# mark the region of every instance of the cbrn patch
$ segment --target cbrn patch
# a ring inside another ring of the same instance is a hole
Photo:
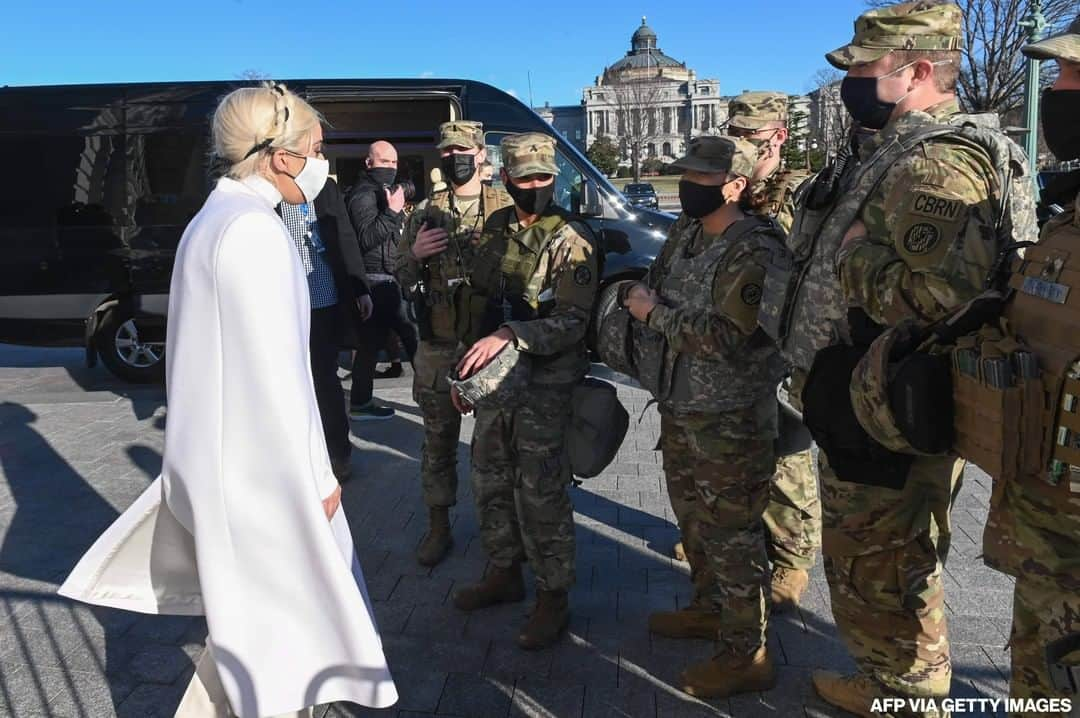
[[[941,239],[941,232],[935,225],[928,223],[918,223],[909,228],[903,237],[903,248],[912,255],[920,255],[927,254],[935,248]]]
[[[589,286],[592,281],[592,273],[590,269],[587,265],[581,264],[574,269],[573,275],[575,283],[581,286]]]
[[[754,283],[748,283],[741,288],[740,295],[743,302],[749,306],[755,306],[760,303],[762,296],[762,286]]]
[[[941,197],[923,192],[915,192],[911,207],[911,214],[942,220],[948,222],[955,222],[962,218],[964,206],[960,200]]]

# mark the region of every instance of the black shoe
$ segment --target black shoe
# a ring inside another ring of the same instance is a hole
[[[400,378],[403,374],[403,368],[400,362],[393,362],[388,369],[376,371],[374,375],[375,379],[389,379]]]
[[[394,409],[377,405],[373,401],[369,401],[361,406],[354,406],[350,408],[350,418],[354,421],[388,420],[394,417],[395,413]]]

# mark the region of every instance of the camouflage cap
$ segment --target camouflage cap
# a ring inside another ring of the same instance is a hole
[[[757,160],[757,148],[746,140],[725,136],[700,136],[692,139],[689,144],[686,155],[670,165],[678,169],[712,173],[731,172],[748,178],[752,173]]]
[[[786,122],[788,118],[788,98],[785,93],[769,91],[744,92],[733,99],[729,104],[729,126],[750,130],[758,130],[775,121]]]
[[[484,147],[483,125],[475,121],[457,120],[443,123],[439,126],[440,140],[436,148],[441,149],[452,146],[469,147]]]
[[[1064,32],[1046,38],[1040,41],[1026,45],[1022,49],[1023,54],[1029,57],[1037,59],[1056,59],[1080,63],[1080,15],[1078,15]]]
[[[845,71],[852,66],[873,62],[896,50],[922,50],[931,51],[958,50],[962,48],[962,11],[958,5],[927,0],[918,0],[871,10],[861,15],[854,23],[855,35],[850,43],[825,55],[829,63]]]
[[[506,136],[501,142],[502,165],[512,179],[532,174],[558,174],[558,168],[555,162],[555,139],[545,134],[534,132]]]

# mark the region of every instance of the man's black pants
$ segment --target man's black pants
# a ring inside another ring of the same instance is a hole
[[[310,360],[315,392],[329,455],[336,468],[351,459],[352,446],[349,437],[349,418],[346,410],[344,394],[340,380],[337,374],[339,353],[342,341],[344,316],[340,304],[312,310],[309,343]]]
[[[417,329],[408,318],[399,286],[395,281],[385,281],[370,287],[373,306],[373,315],[357,329],[359,339],[352,370],[352,386],[350,394],[350,405],[355,408],[362,406],[372,399],[374,375],[379,351],[385,346],[390,332],[398,334],[410,362],[415,354],[418,344]]]

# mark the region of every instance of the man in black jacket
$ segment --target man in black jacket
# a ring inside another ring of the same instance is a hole
[[[400,288],[393,277],[397,248],[404,219],[403,209],[406,199],[401,186],[392,187],[397,174],[398,160],[396,149],[388,142],[381,140],[371,144],[364,171],[359,175],[347,201],[349,215],[362,251],[374,306],[373,320],[359,329],[363,335],[354,358],[350,399],[350,414],[354,420],[388,419],[394,415],[393,409],[375,404],[373,397],[373,382],[378,352],[385,344],[390,332],[398,334],[410,361],[416,350],[418,333],[405,314]]]
[[[330,178],[312,203],[303,205],[279,204],[277,209],[293,238],[308,277],[312,303],[309,348],[313,382],[328,450],[335,475],[342,484],[351,477],[351,443],[349,437],[349,419],[345,411],[344,394],[337,373],[337,357],[342,346],[359,346],[361,329],[372,314],[372,302],[362,256],[340,192],[335,182]]]

